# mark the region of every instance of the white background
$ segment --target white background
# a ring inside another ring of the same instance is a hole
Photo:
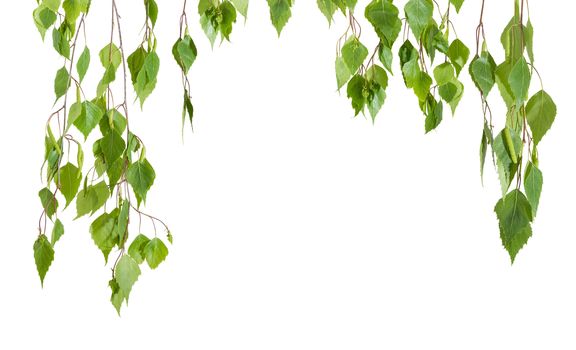
[[[495,170],[487,163],[485,185],[480,184],[478,152],[482,125],[479,98],[465,70],[462,75],[467,91],[454,119],[447,115],[438,130],[424,136],[424,120],[413,94],[403,87],[396,63],[387,101],[374,126],[368,119],[354,117],[348,100],[335,91],[334,68],[335,42],[347,25],[340,15],[330,29],[313,0],[296,1],[292,18],[279,39],[270,23],[265,1],[252,1],[246,25],[240,18],[232,35],[232,42],[211,49],[198,24],[194,0],[189,7],[190,26],[200,53],[191,73],[196,114],[194,135],[187,128],[184,145],[180,136],[181,89],[179,73],[169,51],[178,34],[179,1],[161,1],[157,29],[161,70],[158,86],[141,111],[135,104],[131,110],[131,127],[148,145],[148,157],[157,170],[157,180],[150,193],[146,210],[168,221],[175,238],[167,260],[155,272],[145,268],[120,319],[109,301],[109,270],[90,238],[87,217],[73,222],[74,208],[61,214],[66,229],[42,290],[34,265],[32,246],[41,209],[37,194],[42,185],[38,174],[43,154],[43,128],[53,102],[53,78],[62,61],[52,49],[50,37],[43,45],[31,19],[35,1],[12,1],[1,22],[2,171],[2,235],[0,307],[0,349],[154,349],[574,349],[576,345],[576,233],[574,227],[574,95],[573,44],[566,27],[573,22],[571,3],[535,0],[530,3],[535,32],[536,63],[559,110],[556,123],[539,147],[545,183],[533,236],[512,267],[507,252],[502,248],[493,208],[500,195]],[[92,97],[103,70],[95,56],[109,39],[110,1],[95,1],[87,23],[92,62],[85,88]],[[485,20],[489,49],[502,61],[499,35],[512,13],[512,2],[488,1]],[[144,12],[139,1],[119,0],[127,49],[131,52],[139,41]],[[455,21],[459,36],[472,47],[480,2],[468,0]],[[496,89],[490,97],[500,127],[505,115]],[[371,29],[364,20],[363,42],[372,48],[376,43]]]

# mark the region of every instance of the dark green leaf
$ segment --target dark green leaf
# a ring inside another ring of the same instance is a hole
[[[399,16],[399,12],[397,7],[393,5],[391,1],[387,0],[374,0],[365,8],[365,16],[373,26],[377,34],[390,45],[394,43],[400,32],[402,24]]]
[[[114,130],[110,130],[101,140],[100,144],[100,148],[104,156],[105,164],[111,164],[117,160],[123,154],[126,147],[125,141],[119,133]]]
[[[487,97],[493,86],[495,82],[495,68],[494,62],[492,58],[488,52],[483,52],[481,56],[476,56],[472,61],[470,65],[470,74],[475,84],[485,97]]]

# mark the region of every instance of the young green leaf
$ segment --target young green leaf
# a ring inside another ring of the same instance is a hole
[[[150,20],[153,28],[155,25],[157,20],[158,14],[158,7],[155,1],[156,0],[144,0],[144,2],[146,10],[146,15]]]

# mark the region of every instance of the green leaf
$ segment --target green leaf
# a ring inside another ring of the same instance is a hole
[[[341,51],[343,59],[349,71],[353,74],[357,72],[362,65],[364,61],[367,57],[369,52],[367,48],[359,41],[357,37],[350,37],[343,46]]]
[[[60,220],[58,219],[57,219],[54,224],[51,236],[51,245],[54,246],[64,233],[64,227]]]
[[[100,51],[99,56],[101,63],[104,68],[108,68],[111,64],[115,71],[120,65],[122,61],[121,50],[113,43],[109,43]]]
[[[449,83],[455,78],[455,74],[454,69],[451,63],[447,62],[446,62],[434,68],[434,76],[436,81],[438,85],[443,85]]]
[[[155,178],[155,174],[154,170],[148,161],[145,158],[144,160],[135,162],[129,166],[126,174],[126,178],[128,182],[132,187],[136,195],[140,198],[145,201],[147,193],[153,184]]]
[[[89,47],[85,47],[83,51],[79,57],[76,66],[79,78],[79,80],[81,83],[86,74],[89,67],[90,61],[90,52],[88,48]]]
[[[74,124],[83,135],[87,138],[91,131],[97,126],[101,119],[104,115],[104,110],[100,106],[93,102],[89,101],[85,101],[83,104],[82,112],[79,117],[74,120]]]
[[[433,5],[432,0],[411,0],[407,2],[404,8],[408,23],[416,39],[420,39],[424,30],[431,21],[433,13]]]
[[[42,5],[43,5],[55,12],[58,12],[59,8],[60,8],[61,0],[42,0]]]
[[[127,237],[126,235],[128,227],[129,219],[129,215],[130,203],[127,201],[123,201],[120,210],[118,217],[116,229],[118,237],[118,243],[120,248],[124,248],[124,243]]]
[[[486,158],[488,145],[494,144],[493,143],[493,137],[491,129],[488,126],[488,124],[485,120],[482,136],[480,150],[480,168],[481,180],[483,184],[483,177],[485,161]]]
[[[65,36],[61,31],[65,27],[62,27],[59,29],[54,28],[52,33],[53,45],[54,49],[62,56],[68,59],[70,58],[70,46],[68,41]]]
[[[385,68],[392,74],[392,68],[393,54],[390,47],[386,46],[382,42],[379,47],[379,58]]]
[[[249,3],[249,1],[247,0],[232,0],[233,5],[244,18],[247,18],[247,14]]]
[[[100,148],[104,156],[105,164],[111,164],[117,160],[124,152],[126,148],[126,145],[124,140],[120,134],[114,130],[110,130],[101,140],[100,144]]]
[[[144,247],[144,252],[147,262],[151,269],[154,269],[158,267],[160,263],[164,261],[168,254],[168,250],[164,243],[158,238],[154,238]]]
[[[138,279],[141,272],[137,262],[128,255],[124,254],[119,260],[115,270],[115,278],[117,282],[120,289],[127,300],[134,284]]]
[[[453,65],[456,71],[456,75],[458,76],[468,60],[470,52],[468,48],[463,42],[456,38],[451,44],[448,50],[448,57]]]
[[[557,111],[557,107],[551,97],[543,90],[541,90],[533,95],[528,102],[526,106],[526,117],[532,133],[533,140],[536,145],[540,142],[552,125],[555,119]]]
[[[457,12],[459,12],[464,2],[464,0],[450,0],[450,4],[451,2],[454,6]]]
[[[140,72],[146,58],[147,53],[141,45],[133,53],[129,55],[127,61],[131,76],[132,85],[136,85],[138,75]]]
[[[205,14],[202,14],[200,18],[200,23],[203,30],[208,38],[210,42],[212,47],[214,46],[214,43],[216,39],[218,31],[218,29],[214,24],[212,21],[211,17]],[[202,4],[202,2],[199,3]]]
[[[47,216],[50,218],[56,213],[58,206],[58,202],[54,194],[47,188],[43,188],[43,189],[39,191],[39,196],[43,207]]]
[[[43,286],[43,282],[47,272],[51,264],[54,259],[54,251],[52,246],[45,235],[43,234],[38,237],[33,246],[34,253],[34,257],[38,273],[41,281],[41,285]]]
[[[70,79],[69,74],[66,68],[62,66],[57,72],[54,82],[54,91],[56,96],[56,100],[65,95],[68,89]]]
[[[441,101],[434,100],[433,96],[429,95],[426,99],[427,110],[426,111],[425,128],[425,132],[427,133],[437,128],[440,124],[442,120],[443,116],[443,105]]]
[[[508,80],[512,93],[516,100],[516,105],[519,106],[525,101],[526,101],[531,78],[530,70],[527,63],[522,56],[518,61],[513,67],[510,73]]]
[[[70,109],[68,115],[68,124],[66,128],[67,131],[69,128],[76,120],[82,113],[83,108],[83,104],[80,102],[74,102],[70,107]]]
[[[113,248],[118,242],[117,233],[115,229],[115,217],[108,213],[102,213],[90,226],[90,232],[93,240],[96,245],[102,252],[107,263],[109,254]]]
[[[270,10],[270,17],[273,24],[276,29],[279,37],[282,30],[287,23],[291,16],[291,7],[293,3],[293,0],[267,0]]]
[[[57,18],[56,13],[50,9],[41,4],[40,6],[33,11],[33,16],[34,22],[43,40],[44,40],[46,31],[54,24]]]
[[[385,101],[386,96],[385,89],[380,86],[381,85],[377,85],[371,89],[369,97],[368,96],[367,106],[373,122],[374,123],[377,115],[381,109]]]
[[[522,148],[522,141],[519,136],[515,131],[506,128],[500,132],[494,140],[493,147],[497,162],[498,173],[503,196],[507,192],[511,182],[515,175],[518,168],[518,162],[513,162],[513,156],[517,159],[520,157]],[[507,142],[506,131],[508,131],[510,137]]]
[[[136,84],[134,85],[136,93],[140,101],[141,107],[142,107],[147,97],[151,94],[155,87],[157,82],[157,77],[160,63],[159,58],[155,52],[151,50],[146,56],[141,69],[138,74],[136,80]]]
[[[337,8],[337,7],[332,0],[317,0],[317,3],[318,7],[322,13],[327,19],[330,25],[332,22],[334,13],[336,12]]]
[[[347,96],[351,99],[352,105],[356,116],[363,110],[366,103],[366,100],[369,95],[369,91],[367,87],[367,81],[363,76],[359,75],[355,75],[348,83],[347,88]]]
[[[154,27],[156,23],[158,15],[158,7],[155,1],[156,0],[144,0],[144,2],[146,9],[146,14],[148,18],[149,18],[152,24],[152,27]]]
[[[139,234],[133,241],[129,246],[128,253],[138,264],[142,263],[145,259],[145,255],[144,250],[147,245],[151,240],[143,234]]]
[[[197,49],[192,39],[189,35],[186,35],[182,38],[177,40],[173,47],[172,52],[176,61],[181,68],[185,74],[188,74],[189,70],[193,64],[196,59],[197,55]]]
[[[89,186],[79,192],[76,199],[77,216],[75,217],[78,218],[89,213],[92,214],[96,212],[96,211],[104,205],[110,196],[110,192],[105,182],[101,180],[98,184]]]
[[[387,0],[374,0],[365,8],[365,16],[372,25],[380,38],[384,40],[390,45],[394,43],[400,32],[402,25],[399,15],[399,11],[397,7],[393,5],[391,1]]]
[[[530,223],[533,219],[531,206],[523,193],[516,189],[509,193],[503,198],[499,200],[494,209],[499,221],[500,235],[503,245],[508,252],[513,263],[517,254],[520,250],[527,242],[532,235],[532,231]]]
[[[494,85],[495,81],[495,74],[494,72],[496,67],[492,58],[488,52],[483,52],[481,56],[476,56],[472,61],[470,65],[470,74],[472,79],[477,87],[482,93],[486,98]]]
[[[237,15],[235,7],[228,1],[223,1],[218,8],[219,12],[220,10],[222,20],[219,24],[220,32],[223,38],[229,41],[230,39],[230,35],[233,29],[233,25],[236,21]]]
[[[341,56],[337,56],[336,59],[335,65],[336,73],[336,77],[338,89],[339,91],[349,80],[352,75],[348,67]]]
[[[119,286],[118,283],[115,278],[109,281],[109,286],[111,289],[112,293],[111,298],[110,300],[119,315],[120,315],[120,312],[122,304],[126,298],[122,291],[121,291]]]
[[[538,209],[543,183],[543,176],[541,171],[532,162],[528,162],[525,172],[524,179],[524,188],[526,193],[527,199],[532,209],[532,216],[535,217]]]
[[[61,192],[64,196],[66,200],[66,208],[76,195],[82,179],[82,175],[80,170],[76,166],[71,163],[67,163],[67,164],[60,168],[59,175],[59,187]]]
[[[524,36],[527,52],[531,63],[535,62],[534,61],[533,42],[533,26],[529,18],[528,21],[524,31]]]
[[[89,4],[89,0],[64,0],[62,6],[65,12],[65,17],[68,22],[72,24],[76,22],[76,20],[82,12],[87,13]]]
[[[416,96],[418,97],[419,101],[425,101],[430,91],[432,84],[432,78],[425,72],[420,72],[417,79],[414,82],[413,89]]]

